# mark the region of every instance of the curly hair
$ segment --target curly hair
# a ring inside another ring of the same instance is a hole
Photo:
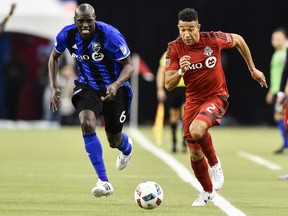
[[[198,14],[195,9],[191,8],[186,8],[182,10],[178,13],[178,21],[189,21],[187,22],[194,21],[198,21]]]

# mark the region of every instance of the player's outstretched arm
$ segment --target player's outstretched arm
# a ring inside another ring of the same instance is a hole
[[[232,36],[234,40],[234,45],[240,53],[244,59],[251,74],[252,78],[258,82],[261,86],[261,87],[265,87],[268,88],[264,74],[259,70],[255,67],[250,50],[244,39],[240,35],[236,34],[232,34]]]
[[[164,102],[166,99],[166,94],[164,88],[164,81],[165,71],[165,67],[164,67],[161,65],[159,65],[157,70],[156,77],[157,96],[158,102]]]
[[[59,58],[61,54],[60,54],[53,49],[53,50],[50,55],[48,63],[49,73],[49,78],[51,94],[51,98],[49,106],[52,111],[54,112],[58,110],[59,106],[61,106],[60,98],[60,94],[61,94],[60,90],[57,86],[57,82],[56,80],[58,72],[58,58]]]

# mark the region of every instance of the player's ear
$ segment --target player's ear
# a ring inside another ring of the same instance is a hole
[[[198,28],[200,31],[201,27],[201,24],[198,24]]]

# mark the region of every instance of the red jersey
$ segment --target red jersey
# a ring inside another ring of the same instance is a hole
[[[232,48],[233,42],[232,34],[220,32],[200,32],[200,39],[195,45],[186,45],[180,37],[168,44],[168,50],[166,60],[166,70],[177,70],[180,68],[179,63],[180,58],[185,55],[191,56],[189,69],[185,73],[183,77],[186,88],[186,102],[202,102],[212,96],[221,95],[229,96],[224,73],[221,60],[221,50],[226,48]]]

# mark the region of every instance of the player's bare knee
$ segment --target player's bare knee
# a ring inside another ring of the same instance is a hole
[[[96,117],[93,111],[88,110],[84,110],[80,112],[79,116],[80,124],[82,131],[86,133],[90,132],[94,132],[96,129]]]
[[[191,134],[192,139],[196,141],[200,139],[203,133],[202,132],[200,128],[196,126],[191,124],[189,128],[190,136]]]
[[[83,132],[87,133],[90,132],[94,132],[96,128],[95,123],[92,121],[86,120],[82,122],[80,122],[80,125]]]
[[[79,117],[80,121],[80,125],[83,132],[87,133],[90,132],[94,132],[96,129],[96,118],[91,117],[83,115]]]
[[[194,141],[195,139],[196,141],[200,139],[202,137],[203,133],[199,130],[193,130],[191,131],[190,129],[190,134]]]
[[[207,123],[203,122],[205,121],[198,120],[194,120],[190,125],[189,127],[189,131],[192,138],[192,139],[196,141],[200,139],[203,135],[204,134],[205,134],[209,127],[208,127]]]

